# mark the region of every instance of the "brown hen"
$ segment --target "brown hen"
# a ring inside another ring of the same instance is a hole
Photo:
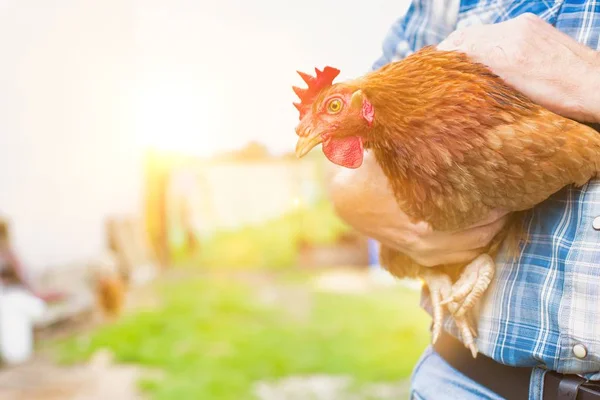
[[[125,283],[121,277],[116,275],[106,275],[98,277],[96,284],[96,293],[99,307],[105,317],[111,320],[117,319],[121,314],[125,305],[126,289]]]
[[[567,185],[582,185],[597,175],[600,165],[600,135],[590,127],[552,113],[513,89],[484,65],[473,62],[464,54],[437,50],[433,47],[426,47],[401,61],[393,62],[360,78],[337,84],[332,83],[339,71],[328,66],[315,77],[300,73],[309,89],[293,88],[302,101],[295,104],[300,112],[300,122],[296,129],[299,138],[295,153],[300,158],[320,143],[328,160],[348,168],[358,168],[362,163],[364,149],[371,150],[388,179],[401,208],[414,222],[427,221],[434,230],[461,230],[486,218],[491,211],[499,209],[514,212],[510,223],[479,256],[469,263],[426,268],[393,249],[382,247],[381,264],[396,277],[421,277],[428,287],[434,307],[433,339],[434,343],[442,328],[443,306],[448,307],[459,328],[465,344],[476,357],[477,351],[474,339],[476,332],[470,322],[470,314],[492,279],[495,267],[494,257],[505,239],[511,239],[513,254],[518,253],[518,242],[523,239],[518,212],[530,209]]]

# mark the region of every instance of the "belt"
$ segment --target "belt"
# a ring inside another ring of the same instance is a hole
[[[471,354],[460,341],[443,331],[433,348],[451,366],[474,381],[486,387],[500,396],[509,400],[527,400],[529,393],[530,379],[533,369],[529,367],[514,367],[502,364],[482,354],[478,354],[475,360]],[[578,376],[562,374],[549,370],[544,376],[543,400],[600,400],[600,382],[592,382]]]

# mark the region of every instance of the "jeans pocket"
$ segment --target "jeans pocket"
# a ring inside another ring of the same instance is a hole
[[[410,395],[410,400],[425,400],[425,398],[420,395],[416,390],[411,390]]]
[[[428,346],[422,354],[415,365],[413,369],[413,371],[411,375],[411,381],[413,378],[418,372],[422,365],[426,362],[428,358],[432,356],[433,352],[433,350],[432,346]]]
[[[433,349],[428,348],[417,364],[411,377],[411,385],[409,398],[419,400],[492,400],[503,400],[500,396],[455,369],[450,365],[437,353]]]

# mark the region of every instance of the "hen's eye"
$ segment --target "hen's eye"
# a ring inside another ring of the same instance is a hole
[[[339,99],[335,98],[335,99],[330,100],[327,105],[327,111],[330,113],[334,114],[339,112],[342,108],[342,101]]]

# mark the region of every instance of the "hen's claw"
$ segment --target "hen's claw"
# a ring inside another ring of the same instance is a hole
[[[437,341],[442,331],[444,313],[443,309],[445,305],[453,315],[455,322],[462,337],[464,345],[470,350],[474,358],[476,358],[478,351],[475,341],[477,334],[476,330],[472,325],[469,320],[467,312],[470,308],[465,308],[465,311],[460,314],[462,306],[464,308],[465,304],[460,305],[452,299],[453,287],[451,280],[446,274],[439,272],[434,269],[428,269],[421,275],[429,289],[433,310],[432,344]],[[460,280],[454,286],[455,288],[459,282],[462,286],[465,283]],[[476,279],[473,283],[473,287],[477,286],[478,282]],[[467,292],[463,297],[467,297],[471,292]],[[487,288],[486,284],[481,293]]]
[[[461,317],[455,317],[455,322],[458,328],[463,340],[464,345],[471,351],[473,358],[476,358],[478,353],[478,349],[475,343],[475,338],[477,336],[473,334],[473,329],[466,316]]]
[[[453,314],[455,323],[463,340],[464,345],[471,351],[473,358],[477,358],[476,357],[478,353],[478,349],[475,343],[475,339],[477,336],[477,331],[473,326],[469,319],[469,313],[462,316],[456,316],[457,307],[456,303],[450,303],[446,305],[452,314]]]
[[[451,295],[441,302],[441,305],[447,305],[449,309],[453,314],[456,319],[464,317],[469,310],[473,307],[487,289],[494,275],[495,269],[495,264],[493,259],[487,254],[482,254],[466,266],[460,277],[453,286]]]
[[[450,295],[452,288],[452,283],[450,279],[446,274],[438,272],[432,269],[427,269],[422,276],[429,289],[433,310],[432,343],[435,343],[439,337],[442,329],[444,315],[443,310],[442,298],[445,298]]]

